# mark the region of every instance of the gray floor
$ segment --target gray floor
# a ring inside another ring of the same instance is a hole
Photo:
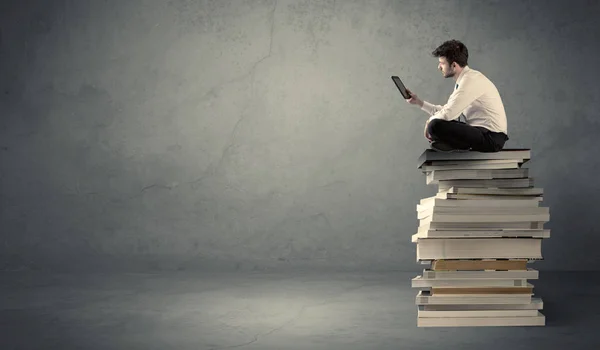
[[[484,349],[542,349],[547,346],[562,349],[574,346],[590,346],[597,349],[600,344],[599,328],[600,324],[600,273],[554,273],[541,271],[539,281],[532,281],[538,294],[544,301],[545,327],[445,328],[416,328],[415,290],[410,288],[410,279],[416,274],[407,272],[354,274],[348,273],[199,273],[54,275],[26,272],[1,273],[0,301],[0,349],[219,349]]]

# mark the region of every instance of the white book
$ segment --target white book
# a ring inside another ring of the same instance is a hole
[[[498,292],[493,292],[494,288],[501,288],[517,290],[522,290],[523,288],[527,288],[533,290],[534,285],[526,282],[526,285],[522,286],[506,286],[502,287],[492,286],[468,287],[472,289],[477,289],[486,290],[479,293],[483,294],[502,294]],[[431,290],[431,288],[435,288],[438,290],[438,294],[455,295],[460,294],[455,292],[447,293],[448,290],[454,290],[458,288],[462,288],[464,287],[446,286],[442,286],[438,287],[428,287],[423,290]],[[469,293],[464,293],[461,295],[466,295],[479,294],[471,292]],[[517,293],[522,295],[524,293]]]
[[[527,178],[523,179],[502,179],[480,180],[442,180],[438,181],[438,191],[449,191],[449,189],[453,187],[472,188],[533,188],[535,182],[533,178]]]
[[[422,206],[430,206],[434,205],[436,199],[441,199],[446,200],[444,194],[437,194],[433,196],[420,199],[419,203],[417,205],[417,209],[419,205]]]
[[[420,305],[418,308],[418,317],[431,318],[440,318],[463,317],[527,317],[536,316],[539,311],[535,309],[523,309],[487,310],[424,310],[424,306]]]
[[[418,264],[431,266],[432,262],[432,260],[418,260],[416,261]],[[533,264],[539,261],[544,259],[523,259],[526,260],[528,264]],[[465,258],[466,259],[459,259],[462,260],[496,260],[498,259],[492,258],[473,259],[469,259]]]
[[[419,275],[411,280],[411,288],[452,287],[460,288],[473,287],[524,287],[528,286],[527,279],[498,279],[490,278],[482,279],[484,278],[474,279],[441,279],[439,278],[429,279]]]
[[[510,270],[505,271],[499,270],[489,270],[457,271],[436,271],[429,269],[423,269],[422,276],[427,279],[455,280],[480,279],[484,280],[491,279],[525,279],[530,280],[539,278],[539,271],[529,268],[526,270]]]
[[[518,161],[512,162],[506,162],[500,159],[498,163],[490,163],[468,164],[457,164],[429,165],[423,165],[421,168],[423,172],[427,172],[437,170],[467,170],[480,169],[484,170],[493,169],[517,169],[520,167]]]
[[[476,221],[482,216],[489,216],[492,220],[483,220],[486,221],[494,221],[498,217],[514,216],[520,219],[522,215],[534,215],[535,217],[546,218],[550,217],[549,207],[467,207],[441,207],[436,206],[432,207],[422,207],[417,209],[417,219],[423,219],[432,216],[444,217],[445,214],[457,217],[467,217],[474,216],[473,220]],[[523,221],[521,220],[511,220],[509,221]]]
[[[497,188],[487,187],[481,188],[471,187],[457,186],[453,186],[445,190],[441,193],[454,194],[483,194],[487,195],[510,196],[516,195],[521,196],[527,195],[532,196],[540,196],[544,194],[543,188],[539,188],[533,187],[529,188]]]
[[[493,169],[487,170],[483,169],[463,170],[434,170],[426,173],[426,184],[435,184],[443,180],[482,180],[505,179],[515,179],[528,178],[529,174],[529,169],[525,168],[520,168],[518,169]]]
[[[543,310],[543,300],[539,297],[532,297],[530,303],[522,304],[438,304],[418,305],[418,307],[426,311],[456,311],[479,310]]]
[[[534,238],[467,238],[449,239],[439,238],[432,239],[418,239],[416,249],[417,261],[422,260],[451,259],[542,259],[542,239]]]
[[[540,202],[544,200],[542,196],[525,195],[498,195],[488,194],[490,195],[482,194],[467,194],[461,193],[457,194],[449,193],[441,193],[436,195],[436,197],[440,198],[458,200],[483,200],[487,199],[498,200],[515,200],[513,199],[521,200],[534,199]]]
[[[505,214],[507,215],[499,214],[483,214],[479,215],[471,214],[436,213],[435,213],[423,218],[419,218],[422,224],[426,224],[430,222],[447,223],[493,223],[516,222],[525,222],[529,221],[542,222],[548,222],[550,219],[550,213],[534,214]]]
[[[443,223],[429,221],[425,222],[420,222],[418,228],[418,232],[428,231],[434,229],[462,229],[466,230],[489,229],[543,229],[544,222],[531,221],[521,222],[466,222],[455,223],[441,222]]]
[[[440,198],[435,196],[422,199],[418,205],[417,203],[417,211],[419,211],[434,207],[458,207],[481,208],[512,207],[526,208],[529,207],[537,207],[541,204],[537,198],[515,199],[508,198],[504,199],[470,199],[461,200]]]
[[[422,317],[417,317],[417,327],[462,327],[509,326],[545,326],[545,317],[541,312],[537,311],[537,316],[503,317]]]
[[[443,229],[460,229],[469,230],[486,229],[484,230],[495,229],[543,229],[544,222],[531,221],[521,222],[501,222],[497,223],[493,222],[465,222],[455,223],[441,222],[443,223],[429,221],[425,222],[420,222],[418,228],[418,232],[421,232],[436,229],[434,230]]]
[[[417,305],[462,305],[466,304],[470,305],[483,304],[530,304],[532,300],[532,294],[451,294],[433,295],[428,291],[419,291],[415,300]]]
[[[550,208],[548,207],[534,206],[522,207],[504,206],[486,207],[474,206],[433,206],[428,208],[423,208],[417,212],[423,212],[432,211],[433,213],[446,214],[468,214],[470,213],[477,216],[486,214],[489,215],[508,215],[510,214],[515,215],[550,214]]]
[[[550,229],[536,230],[531,229],[527,230],[515,230],[511,229],[497,230],[479,230],[473,229],[471,230],[433,230],[419,231],[411,236],[411,240],[413,243],[418,241],[419,238],[504,238],[528,237],[533,238],[550,238]]]

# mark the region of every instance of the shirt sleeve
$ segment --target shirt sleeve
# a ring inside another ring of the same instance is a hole
[[[451,94],[447,103],[430,116],[429,120],[436,119],[453,120],[459,118],[463,111],[478,98],[483,94],[483,89],[479,86],[480,84],[474,79],[465,77],[457,89]]]
[[[443,108],[443,106],[439,105],[435,105],[430,103],[426,101],[423,101],[423,105],[420,109],[426,112],[431,116]]]

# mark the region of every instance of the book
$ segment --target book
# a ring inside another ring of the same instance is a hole
[[[439,170],[466,170],[481,169],[485,170],[490,169],[518,169],[522,160],[518,161],[505,161],[501,160],[497,163],[484,163],[476,164],[464,162],[460,163],[455,162],[451,164],[440,164],[424,165],[420,168],[425,173],[430,171]]]
[[[425,310],[424,305],[418,305],[418,317],[424,317],[428,318],[432,317],[439,318],[464,317],[516,317],[535,316],[539,313],[538,309],[499,309],[467,310]]]
[[[430,290],[432,296],[439,295],[444,294],[442,295],[451,294],[455,295],[488,294],[532,294],[534,286],[529,282],[526,287],[521,286],[503,287],[492,286],[490,287],[431,287]]]
[[[518,287],[527,286],[527,279],[507,279],[497,278],[453,279],[431,278],[426,278],[420,275],[413,278],[410,285],[414,288],[453,287],[459,288],[494,287]]]
[[[537,207],[540,205],[540,201],[536,198],[514,199],[510,198],[502,199],[493,198],[489,199],[468,199],[460,200],[456,199],[440,198],[436,196],[421,199],[416,209],[419,211],[434,207],[458,207],[481,208],[510,207],[514,208],[517,207]]]
[[[474,151],[449,153],[443,152],[438,152],[432,149],[427,149],[422,153],[418,159],[418,167],[420,168],[424,163],[433,161],[450,160],[456,161],[457,160],[522,160],[523,163],[527,162],[531,157],[531,149],[510,149],[506,148],[498,152],[478,152]]]
[[[459,222],[455,223],[449,222],[433,222],[430,220],[423,221],[421,219],[418,228],[418,232],[429,231],[427,230],[438,229],[480,229],[490,230],[503,229],[542,229],[543,225],[546,221],[539,222],[535,221],[517,222]]]
[[[521,168],[517,169],[506,169],[484,170],[435,170],[431,171],[426,174],[426,184],[436,184],[442,180],[481,180],[504,179],[519,179],[528,178],[529,173],[529,169],[525,168]]]
[[[438,238],[434,239],[419,239],[417,243],[417,260],[459,259],[525,259],[529,260],[534,259],[542,259],[541,245],[542,239],[534,238],[462,238],[453,239]]]
[[[420,317],[417,318],[417,327],[471,327],[494,326],[545,326],[545,317],[541,312],[537,311],[537,316],[501,317]]]
[[[505,214],[501,213],[497,214],[492,214],[486,213],[478,215],[465,213],[435,213],[435,212],[430,215],[425,217],[417,217],[420,221],[420,225],[426,224],[431,222],[440,223],[496,223],[498,224],[508,222],[512,223],[521,222],[547,222],[550,220],[550,216],[549,212],[536,213],[534,214],[525,213],[519,214],[515,213],[509,214]]]
[[[469,294],[444,294],[432,295],[430,291],[424,291],[422,290],[418,292],[415,301],[416,305],[443,305],[458,304],[462,305],[466,304],[470,305],[483,304],[530,304],[532,300],[532,295],[524,293],[522,294]]]
[[[539,279],[539,271],[529,268],[528,269],[512,271],[508,270],[479,270],[457,271],[448,271],[428,269],[423,269],[422,276],[424,279],[435,280],[439,279],[444,281],[451,280],[478,280],[501,279]]]
[[[485,271],[490,270],[513,271],[526,271],[527,267],[528,259],[480,259],[482,260],[466,259],[449,260],[445,259],[437,259],[431,262],[431,270],[436,272],[443,271]]]
[[[459,200],[463,200],[467,199],[476,200],[526,200],[530,199],[535,200],[539,202],[543,201],[543,197],[535,195],[500,195],[488,194],[469,194],[461,193],[457,194],[449,193],[439,193],[435,195],[437,198]]]
[[[536,187],[528,188],[485,188],[487,187],[479,188],[467,186],[453,186],[441,192],[437,192],[441,195],[442,193],[453,194],[467,194],[488,195],[492,195],[497,199],[501,199],[501,196],[541,196],[544,194],[542,188],[534,188]]]
[[[418,242],[418,239],[423,238],[515,238],[519,237],[528,238],[550,238],[550,229],[543,229],[539,230],[535,229],[508,229],[486,230],[480,230],[472,229],[470,230],[427,230],[418,232],[412,235],[411,240],[414,243]]]
[[[453,187],[474,188],[534,188],[534,178],[525,178],[523,179],[502,179],[468,180],[442,180],[438,181],[438,187],[440,191],[446,191]]]
[[[460,159],[452,160],[437,160],[427,161],[425,166],[451,166],[455,165],[466,166],[482,165],[495,164],[501,164],[509,162],[523,163],[524,159],[513,158],[515,159],[493,159],[471,160]]]
[[[499,207],[468,207],[433,206],[417,208],[417,217],[419,220],[428,218],[433,216],[432,221],[447,222],[463,221],[459,219],[462,218],[466,221],[483,222],[492,221],[496,222],[501,218],[506,218],[510,221],[523,221],[522,216],[528,216],[527,220],[542,221],[540,220],[548,221],[550,217],[549,207],[513,207],[507,206]],[[442,221],[443,217],[452,216],[451,221],[446,220]],[[482,217],[490,217],[488,220]],[[435,220],[436,216],[439,220]]]
[[[481,310],[487,311],[492,310],[543,310],[543,300],[539,297],[532,297],[530,302],[525,304],[432,304],[418,305],[418,310],[429,311],[458,311]]]

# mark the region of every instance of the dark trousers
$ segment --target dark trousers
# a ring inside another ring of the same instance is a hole
[[[456,120],[449,121],[440,119],[432,119],[429,123],[427,130],[433,141],[439,141],[447,144],[456,149],[469,149],[473,151],[486,152],[499,152],[504,146],[505,142],[509,139],[506,134],[499,132],[493,132],[483,127],[472,126]]]

